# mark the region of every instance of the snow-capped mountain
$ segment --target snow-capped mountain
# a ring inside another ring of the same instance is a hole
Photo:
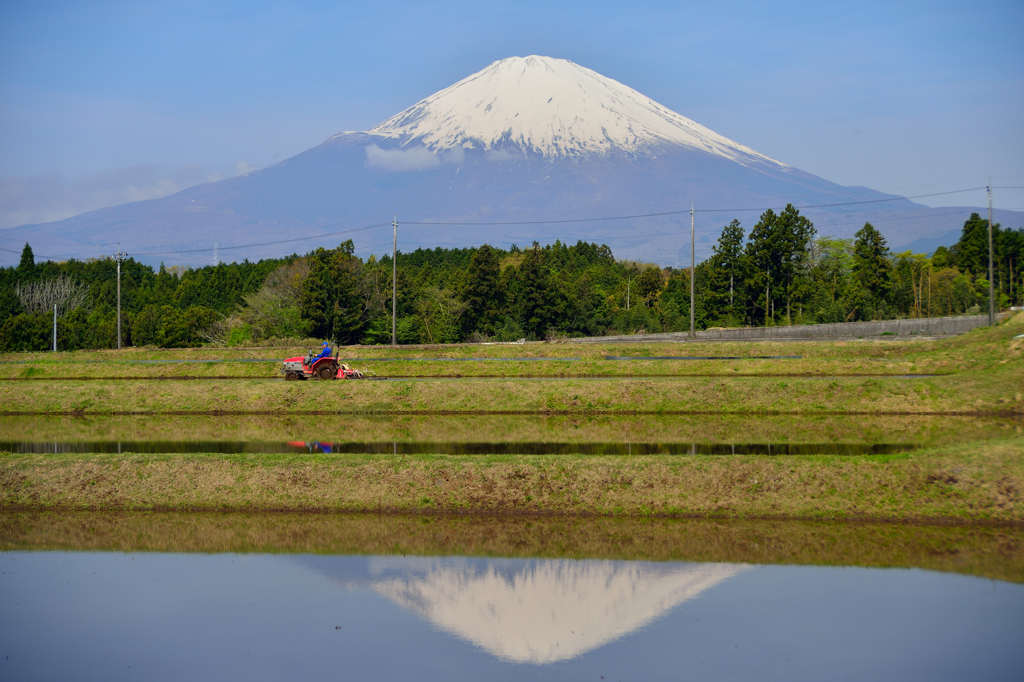
[[[848,238],[869,219],[898,248],[919,240],[954,235],[972,209],[932,209],[865,188],[840,186],[759,153],[674,112],[622,84],[566,60],[533,56],[500,60],[366,131],[339,133],[315,147],[265,169],[231,179],[193,187],[171,196],[92,211],[62,221],[0,230],[0,264],[16,263],[23,243],[30,242],[41,257],[86,258],[111,253],[116,245],[147,263],[205,264],[213,261],[215,242],[221,259],[261,258],[333,246],[351,237],[360,256],[391,251],[391,215],[399,216],[399,248],[407,252],[420,247],[518,244],[587,241],[609,244],[617,256],[670,265],[689,264],[690,202],[696,204],[697,259],[708,255],[723,226],[736,217],[749,230],[766,208],[779,209],[792,202],[813,220],[820,234]],[[997,211],[995,219],[1015,226],[1024,221],[1020,213]]]
[[[664,144],[678,145],[714,154],[745,165],[770,164],[783,169],[786,165],[730,140],[670,110],[625,85],[566,60],[533,55],[525,58],[515,57],[497,61],[481,71],[429,97],[371,129],[370,133],[398,140],[403,145],[420,144],[435,153],[461,148],[497,152],[535,153],[547,159],[607,152],[649,153]]]

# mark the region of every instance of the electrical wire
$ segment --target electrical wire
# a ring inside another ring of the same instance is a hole
[[[389,217],[384,214],[373,216],[341,221],[336,221],[315,226],[321,229],[369,221],[374,221]],[[166,245],[183,244],[187,244],[191,242],[173,242],[162,241],[158,242],[152,242],[145,244],[135,244],[136,248],[157,246],[159,248]],[[246,233],[250,237],[255,237],[273,234],[280,234],[282,230],[288,229],[288,225],[278,225],[273,231],[268,231],[256,233]]]
[[[234,250],[248,248],[273,245],[296,242],[364,231],[392,225],[389,223],[381,223],[373,225],[328,233],[290,239],[233,246],[169,251],[137,252],[130,255],[137,256],[165,255],[193,253]]]
[[[642,234],[625,235],[618,237],[600,237],[593,239],[594,243],[625,239],[641,239],[660,236],[686,236],[685,230],[666,233]],[[424,246],[453,246],[472,247],[479,246],[482,242],[475,241],[463,242],[429,242],[413,240],[405,240],[404,244],[407,248],[411,245],[420,248]],[[696,228],[695,232],[699,236],[715,236],[721,233],[717,228],[705,228]],[[861,224],[861,220],[841,223],[830,223],[825,227],[830,228]],[[375,249],[381,247],[392,246],[392,241],[365,246],[372,255]],[[963,209],[956,209],[937,214],[933,214],[928,217],[939,217],[963,213]],[[904,217],[876,219],[870,222],[877,223],[908,220]],[[575,235],[571,234],[567,237],[584,237],[583,241],[592,241],[584,238],[589,235]],[[399,252],[407,255],[410,251]],[[390,256],[387,252],[381,256]]]
[[[685,210],[619,216],[533,221],[456,222],[429,221],[425,222],[405,222],[404,225],[443,226],[465,226],[470,227],[512,225],[562,224],[588,222],[596,222],[670,216],[690,213],[690,208]],[[973,188],[905,197],[896,197],[883,199],[799,206],[798,209],[838,207],[883,203],[976,191],[986,189],[984,187]],[[777,208],[775,207],[720,209],[694,209],[694,213],[711,213],[756,211],[763,212]]]
[[[688,214],[690,209],[626,215],[530,221],[461,221],[457,222],[435,221],[413,221],[400,223],[404,225],[458,227],[511,226],[587,223],[662,217]],[[300,242],[340,235],[356,233],[391,226],[391,223],[378,223],[372,225],[295,238],[212,248],[208,247],[191,249],[150,251],[135,252],[132,256],[174,255],[196,253],[208,253]],[[986,186],[964,189],[902,197],[798,206],[798,210],[876,204],[985,190]],[[708,209],[694,209],[695,213],[765,212],[777,207],[760,207],[756,208]],[[644,235],[627,235],[619,237],[604,237],[604,241],[674,235],[678,232]],[[1024,189],[1016,186],[1001,186],[996,189]],[[2,251],[17,254],[21,252],[0,247]],[[57,256],[39,255],[40,258],[57,259]],[[342,221],[334,224],[349,224],[356,221]],[[894,218],[875,221],[901,220],[906,218]],[[830,227],[837,227],[845,224],[830,224]]]

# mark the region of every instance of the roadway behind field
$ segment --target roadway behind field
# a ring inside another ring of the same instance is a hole
[[[902,339],[909,337],[931,340],[959,335],[976,328],[988,325],[988,315],[966,315],[950,317],[802,325],[710,329],[697,331],[692,338],[688,332],[624,335],[567,339],[573,343],[625,343],[735,341],[834,341]],[[1011,313],[1001,313],[996,316],[997,322],[1007,319]]]

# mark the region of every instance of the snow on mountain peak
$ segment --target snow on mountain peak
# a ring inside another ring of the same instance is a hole
[[[397,139],[404,145],[417,142],[434,152],[460,147],[487,150],[534,152],[548,158],[596,153],[603,154],[615,149],[640,154],[660,145],[673,144],[697,149],[748,165],[766,164],[783,168],[788,166],[724,137],[664,107],[627,86],[567,60],[538,56],[505,58],[435,94],[371,129],[370,133]]]

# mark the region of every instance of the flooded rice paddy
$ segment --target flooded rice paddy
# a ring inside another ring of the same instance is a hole
[[[626,680],[729,679],[1015,680],[1024,665],[1024,528],[1018,525],[959,526],[728,520],[241,513],[59,512],[0,511],[0,679],[153,680],[205,679]],[[873,455],[1004,438],[1024,433],[1021,420],[955,416],[656,416],[580,417],[527,415],[285,416],[0,417],[0,451],[47,453],[170,453],[565,454],[617,455],[670,454]]]
[[[798,417],[780,415],[715,417],[699,415],[584,417],[522,415],[308,416],[283,415],[279,416],[86,416],[0,416],[0,451],[20,453],[302,453],[498,455],[502,454],[671,455],[876,455],[910,451],[919,448],[1003,438],[1024,432],[1024,419],[964,417],[852,416]]]
[[[818,374],[773,372],[753,374],[739,373],[724,375],[720,373],[656,374],[602,374],[583,376],[538,376],[522,375],[511,377],[497,374],[493,375],[462,376],[454,375],[404,375],[376,376],[372,373],[363,379],[369,381],[406,382],[466,382],[481,381],[524,382],[549,381],[559,382],[576,381],[587,381],[670,380],[684,377],[688,378],[727,377],[734,379],[753,378],[799,378],[821,380],[875,377],[893,379],[921,379],[947,376],[942,374],[903,374],[869,373]],[[220,376],[169,375],[165,376],[26,377],[0,377],[1,382],[58,382],[81,381],[85,382],[102,381],[168,381],[233,382],[248,381],[274,382],[287,380],[282,376],[255,377],[245,376]]]
[[[1013,528],[894,527],[890,525],[757,522],[399,518],[334,515],[124,514],[2,513],[0,519],[0,672],[3,679],[152,680],[206,679],[625,680],[714,679],[810,680],[833,679],[1017,680],[1024,661],[1024,533]]]
[[[381,442],[299,441],[280,442],[246,441],[109,441],[78,442],[0,441],[0,450],[23,454],[103,453],[110,454],[138,453],[142,454],[195,453],[237,454],[254,453],[392,454],[397,455],[430,454],[465,455],[507,455],[511,454],[546,455],[578,454],[600,456],[659,455],[845,455],[876,455],[911,451],[922,446],[914,443],[628,443],[611,442],[583,443],[559,442],[447,442],[443,441]]]

